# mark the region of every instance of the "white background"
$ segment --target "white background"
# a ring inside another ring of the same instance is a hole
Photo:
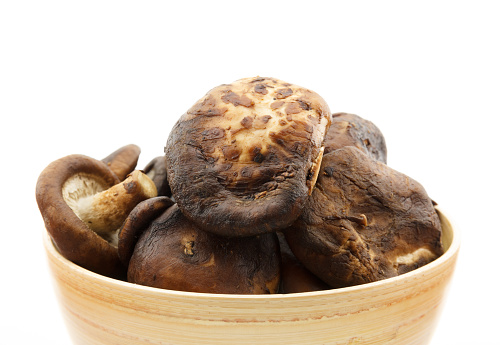
[[[498,163],[500,102],[499,12],[494,1],[353,1],[347,2],[289,1],[141,1],[17,1],[0,1],[0,34],[1,222],[1,308],[8,321],[2,321],[2,344],[69,344],[69,340],[52,287],[42,246],[43,223],[35,201],[35,182],[42,169],[53,160],[74,152],[101,159],[119,147],[133,142],[143,149],[138,168],[162,153],[169,131],[176,119],[212,87],[248,76],[271,76],[312,89],[325,97],[332,111],[353,112],[374,122],[384,132],[388,147],[389,165],[421,182],[462,231],[462,247],[454,279],[432,345],[465,344],[500,344],[498,333],[498,288],[494,280],[499,274],[497,253],[500,240]]]

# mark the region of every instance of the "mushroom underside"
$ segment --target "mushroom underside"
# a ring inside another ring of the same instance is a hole
[[[90,192],[80,190],[83,185],[91,189],[102,190],[109,188],[119,182],[117,178],[103,162],[81,155],[70,155],[52,162],[43,170],[38,179],[36,187],[36,199],[47,230],[56,246],[63,256],[81,266],[97,273],[109,276],[122,278],[124,274],[124,268],[118,258],[117,249],[107,241],[89,228],[75,213],[64,199],[70,199],[76,195],[87,196]]]

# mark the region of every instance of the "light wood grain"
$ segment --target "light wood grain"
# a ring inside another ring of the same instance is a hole
[[[460,240],[456,228],[440,210],[440,216],[443,226],[443,241],[447,250],[443,256],[426,266],[401,276],[373,283],[347,288],[316,292],[269,296],[225,295],[192,293],[157,289],[132,284],[104,277],[88,271],[68,261],[57,252],[47,235],[44,242],[52,275],[68,329],[75,344],[188,344],[192,345],[221,344],[385,344],[423,345],[429,342],[437,324],[459,251]]]

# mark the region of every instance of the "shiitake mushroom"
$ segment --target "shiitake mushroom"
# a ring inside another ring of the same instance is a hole
[[[381,131],[374,123],[363,118],[355,114],[345,113],[334,113],[332,116],[332,121],[324,140],[324,154],[346,146],[353,146],[361,150],[373,158],[387,164],[387,149],[385,139]]]
[[[281,260],[281,279],[279,292],[284,294],[315,291],[325,290],[330,288],[329,285],[324,282],[307,269],[295,256],[291,250],[282,232],[277,232],[280,246]]]
[[[153,159],[145,166],[143,170],[146,175],[151,178],[154,183],[156,187],[158,192],[158,196],[164,196],[171,197],[171,190],[168,182],[165,156],[158,156]]]
[[[50,165],[42,174],[37,185],[37,198],[47,229],[61,253],[81,266],[108,276],[122,278],[124,270],[128,267],[128,280],[138,284],[183,291],[242,294],[303,292],[361,284],[402,274],[426,264],[442,254],[440,223],[431,201],[419,183],[387,166],[387,148],[381,131],[371,122],[353,114],[343,113],[331,114],[326,102],[313,91],[276,79],[256,77],[243,79],[212,89],[180,118],[169,135],[164,156],[153,159],[144,169],[155,190],[129,214],[120,231],[118,246],[106,236],[109,229],[91,228],[101,221],[108,222],[108,216],[88,219],[80,209],[81,203],[71,201],[73,195],[88,194],[72,187],[74,181],[84,181],[76,185],[91,185],[102,191],[116,186],[134,170],[141,150],[135,145],[124,146],[99,162],[80,155],[69,156]],[[121,214],[127,214],[139,200],[123,202],[128,205]],[[109,227],[113,233],[122,216]]]
[[[107,276],[120,278],[124,276],[125,270],[119,259],[117,251],[117,232],[130,211],[140,202],[156,195],[156,188],[152,181],[143,173],[137,170],[133,172],[121,182],[116,175],[105,162],[82,155],[75,154],[63,157],[52,162],[43,170],[38,179],[36,187],[36,199],[46,227],[55,245],[64,257],[87,269]]]
[[[238,294],[262,294],[277,293],[280,279],[279,245],[275,232],[244,238],[233,238],[223,237],[201,230],[184,216],[175,204],[153,220],[149,226],[143,230],[136,244],[128,265],[128,282],[166,289],[196,292]],[[134,229],[121,229],[129,234],[138,234]],[[131,222],[132,226],[138,225]]]
[[[118,244],[117,248],[118,252],[118,256],[122,263],[127,268],[137,242],[142,234],[157,217],[170,207],[174,205],[174,203],[169,197],[163,196],[159,196],[146,199],[135,206],[124,221],[119,230],[118,237]]]
[[[141,152],[140,147],[134,144],[129,144],[121,147],[102,159],[103,162],[108,165],[109,169],[114,172],[121,182],[134,170],[136,166]]]
[[[441,225],[433,203],[422,186],[418,182],[403,174],[372,158],[353,146],[347,146],[324,155],[321,169],[316,186],[303,212],[297,221],[285,231],[287,241],[296,257],[312,272],[334,288],[362,284],[402,274],[429,263],[443,253],[441,241]]]
[[[214,88],[182,115],[171,131],[165,149],[167,163],[168,179],[174,199],[185,216],[200,228],[218,235],[231,236],[249,236],[275,231],[291,225],[301,212],[304,202],[314,186],[323,153],[322,143],[330,122],[331,115],[327,104],[319,95],[307,89],[277,79],[256,77],[243,79]]]

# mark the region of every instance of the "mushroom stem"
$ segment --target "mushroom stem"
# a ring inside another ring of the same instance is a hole
[[[109,240],[120,227],[132,209],[140,202],[149,198],[157,196],[157,190],[155,185],[151,179],[141,171],[137,170],[131,173],[123,182],[119,183],[104,191],[86,197],[78,200],[77,205],[69,205],[80,219],[91,229],[101,236]]]

